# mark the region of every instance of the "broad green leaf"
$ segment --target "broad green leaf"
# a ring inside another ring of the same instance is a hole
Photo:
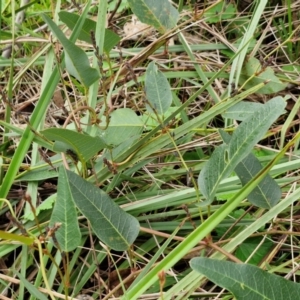
[[[227,3],[227,1],[222,1],[217,4],[213,6],[209,9],[205,11],[204,16],[205,19],[207,23],[216,23],[220,22],[224,20],[230,19],[234,17],[236,13],[236,8],[235,4],[231,3]]]
[[[57,222],[61,224],[60,228],[57,230],[55,236],[62,250],[62,251],[69,252],[73,250],[79,246],[81,239],[81,235],[77,218],[77,213],[76,208],[74,204],[70,187],[67,176],[66,171],[64,167],[60,167],[59,173],[57,193],[57,197],[51,217],[50,222],[50,227],[54,226]]]
[[[47,139],[52,140],[59,142],[64,144],[59,144],[60,146],[54,147],[54,151],[64,151],[68,149],[73,151],[77,154],[80,161],[86,162],[106,146],[105,142],[101,138],[97,137],[92,137],[88,135],[79,133],[71,130],[60,128],[51,128],[45,130],[41,132]],[[63,147],[60,145],[65,145]]]
[[[64,34],[56,24],[46,15],[42,15],[44,20],[63,46],[65,51],[66,67],[69,73],[82,83],[87,87],[88,87],[101,77],[100,76],[97,70],[91,67],[87,56],[85,52],[80,48],[66,38]]]
[[[154,27],[161,33],[165,33],[166,31],[175,27],[177,23],[179,16],[178,12],[171,4],[168,0],[127,0],[130,6],[135,15],[139,18],[141,22],[145,23]]]
[[[262,82],[269,81],[266,85],[259,90],[258,93],[263,94],[271,94],[276,93],[285,89],[288,83],[283,83],[275,74],[271,67],[266,67],[263,71],[261,64],[258,59],[254,58],[255,57],[251,57],[245,62],[240,78],[240,84],[243,85],[247,80],[247,84],[243,87],[246,89],[250,88]],[[250,77],[254,75],[254,74],[258,74],[254,78],[248,81]]]
[[[172,102],[172,96],[171,89],[169,83],[167,79],[161,71],[160,72],[154,62],[151,62],[148,66],[146,72],[145,84],[147,100],[148,100],[150,104],[150,108],[148,107],[149,112],[153,112],[152,108],[159,114],[163,114],[167,111],[170,106]]]
[[[62,154],[58,153],[57,154],[50,157],[48,157],[52,164],[52,166],[51,166],[43,160],[40,161],[36,164],[27,170],[17,176],[15,180],[18,181],[39,181],[46,180],[46,179],[58,177],[58,171],[55,169],[61,166],[61,165],[62,160],[61,155]],[[53,166],[54,168],[51,167]]]
[[[232,106],[223,114],[221,115],[225,118],[228,118],[240,121],[244,121],[246,119],[251,115],[252,115],[255,110],[257,110],[263,106],[263,104],[254,102],[250,102],[242,101]]]
[[[144,125],[144,128],[147,130],[151,130],[156,127],[161,125],[161,121],[160,123],[159,120],[163,120],[168,117],[178,109],[178,107],[169,107],[169,109],[163,114],[165,115],[159,115],[158,117],[153,113],[144,113],[144,114],[140,116],[140,118]],[[176,116],[177,121],[179,118],[180,120],[180,115]]]
[[[248,264],[259,265],[267,254],[268,254],[272,247],[273,247],[274,243],[268,239],[266,239],[263,237],[252,237],[247,239],[240,245],[239,245],[235,252],[235,256],[239,259],[244,262],[247,261]]]
[[[253,112],[253,115],[248,118],[238,126],[234,132],[230,141],[228,145],[228,155],[231,160],[237,159],[239,161],[246,156],[252,149],[259,140],[264,137],[265,133],[272,124],[284,111],[286,104],[282,97],[278,96],[270,100],[261,108]]]
[[[39,215],[41,211],[46,210],[52,209],[54,205],[55,201],[57,197],[57,193],[53,194],[46,199],[42,201],[42,203],[36,208],[35,215],[37,216]],[[24,219],[32,221],[35,219],[33,214],[31,210],[30,213],[24,216]]]
[[[104,192],[90,183],[86,181],[76,174],[70,171],[67,171],[68,182],[73,199],[77,207],[88,220],[96,236],[113,249],[119,251],[123,251],[127,250],[136,238],[139,232],[139,223],[134,217],[125,212]]]
[[[135,113],[134,111],[128,108],[124,108],[122,109],[118,109],[114,111],[110,114],[110,118],[109,125],[107,129],[101,132],[100,137],[105,140],[106,144],[116,146],[120,144],[130,138],[134,136],[137,138],[140,136],[143,128],[143,124],[140,119]]]
[[[282,66],[282,70],[289,72],[290,72],[292,73],[288,75],[290,76],[294,76],[290,78],[294,78],[292,79],[297,80],[298,76],[297,78],[297,73],[299,73],[300,71],[300,66],[298,65],[296,65],[292,63],[293,64],[288,65],[284,65]]]
[[[235,296],[237,300],[256,300],[260,299],[269,300],[290,300],[299,299],[300,293],[300,284],[289,281],[277,275],[271,274],[253,265],[241,264],[226,261],[222,261],[206,258],[193,258],[190,263],[192,269],[202,274],[219,286],[228,290]]]
[[[280,188],[274,179],[268,174],[267,174],[257,186],[251,192],[247,197],[249,202],[258,207],[269,209],[276,205],[281,198],[282,193]],[[240,179],[244,187],[248,182],[249,182],[263,169],[258,159],[251,153],[239,163],[234,170]]]
[[[231,33],[237,35],[235,36],[240,38],[236,39],[236,43],[239,44],[241,41],[241,39],[245,33],[251,21],[250,17],[252,16],[250,15],[242,15],[240,13],[238,18],[231,18],[230,22],[228,25],[229,28],[230,26],[230,31]],[[249,42],[254,45],[251,45],[254,47],[257,42],[254,38]],[[247,49],[247,52],[250,52],[251,50],[252,49]]]
[[[127,0],[122,0],[119,6],[118,5],[117,13],[121,13],[124,9],[128,8],[128,5]],[[119,0],[113,0],[108,3],[108,11],[111,12],[113,11],[118,3]]]
[[[216,192],[221,180],[229,176],[240,162],[247,156],[255,145],[260,140],[271,125],[282,113],[286,104],[282,97],[275,97],[264,105],[259,111],[254,111],[253,115],[249,117],[239,125],[233,134],[231,139],[228,145],[222,145],[215,150],[211,157],[202,170],[198,178],[198,183],[201,193],[205,196],[209,203],[213,201]]]
[[[43,300],[47,300],[48,298],[48,296],[45,296],[42,292],[37,289],[37,287],[32,284],[20,273],[16,270],[13,270],[13,273],[16,274],[29,292],[32,297],[33,295],[36,299]]]
[[[104,151],[102,153],[101,157],[98,157],[95,161],[94,170],[95,168],[95,173],[97,173],[101,170],[106,169],[108,169],[107,165],[105,166],[103,162],[104,157],[105,158],[109,160],[111,160],[114,158],[119,156],[121,152],[122,154],[130,149],[131,149],[132,145],[136,142],[137,138],[136,136],[133,136],[112,149],[107,149]],[[124,176],[120,177],[123,178],[123,177]]]
[[[82,29],[79,34],[78,38],[88,43],[92,44],[91,35],[91,31],[96,31],[96,22],[90,19],[86,19],[82,28]],[[106,29],[105,28],[104,50],[105,52],[109,53],[113,47],[117,45],[121,38],[116,34],[110,30]],[[73,30],[79,18],[80,17],[76,14],[65,11],[61,11],[60,13],[59,11],[59,16],[62,22],[64,22],[69,28],[69,29]]]
[[[16,180],[17,181],[39,181],[57,177],[58,175],[57,171],[53,169],[48,165],[47,166],[47,167],[40,169],[30,169],[22,174],[22,175],[17,177]]]
[[[248,201],[254,205],[263,208],[269,209],[277,204],[280,199],[282,194],[280,188],[274,179],[268,174],[267,174],[257,186],[258,187],[254,188],[248,196]],[[262,169],[262,167],[258,159],[250,152],[236,167],[234,170],[240,179],[243,186],[244,186],[254,178]],[[231,136],[224,131],[220,131],[222,138],[227,145],[230,142]]]
[[[198,180],[198,185],[202,194],[208,200],[203,203],[198,203],[202,206],[206,206],[210,204],[214,199],[215,194],[218,186],[221,180],[227,176],[229,176],[235,167],[229,168],[225,161],[225,156],[227,148],[227,145],[223,144],[216,148],[208,161],[204,166],[199,175]]]

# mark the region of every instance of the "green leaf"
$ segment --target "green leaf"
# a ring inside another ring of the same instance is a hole
[[[5,31],[1,30],[0,31],[1,40],[10,39],[12,39],[12,33],[10,32]],[[0,58],[3,59],[3,57]]]
[[[204,16],[205,19],[207,23],[211,24],[212,23],[216,23],[220,22],[224,20],[230,19],[234,17],[236,13],[236,6],[232,3],[228,3],[227,5],[227,1],[222,1],[215,5],[214,5],[209,9],[205,11]]]
[[[151,130],[156,127],[161,125],[162,124],[158,121],[168,117],[178,109],[178,107],[169,107],[169,109],[163,114],[165,115],[159,115],[158,117],[153,113],[145,113],[142,115],[140,117],[144,125],[144,127],[147,131],[150,130]],[[174,118],[177,120],[180,119],[180,115],[178,115]]]
[[[128,8],[128,5],[127,0],[122,0],[119,6],[118,5],[117,13],[121,13],[124,9]],[[115,8],[118,2],[118,0],[113,0],[108,3],[108,11],[110,12],[114,11]]]
[[[267,130],[283,111],[286,104],[282,97],[276,97],[264,104],[262,108],[254,112],[253,115],[248,118],[239,125],[233,134],[231,139],[228,145],[222,145],[215,150],[211,157],[202,170],[198,178],[198,183],[201,193],[205,196],[210,204],[213,200],[221,180],[229,176],[240,162],[247,156],[255,145],[264,135]]]
[[[283,90],[287,87],[287,83],[283,83],[275,74],[271,67],[266,67],[263,71],[261,64],[258,59],[254,57],[250,57],[245,63],[240,77],[240,84],[243,85],[247,80],[247,84],[244,86],[244,90],[250,88],[262,82],[269,81],[265,86],[259,89],[258,93],[263,94],[271,94],[276,93]],[[249,81],[249,77],[253,76],[254,74],[258,74],[254,78]]]
[[[52,209],[54,205],[55,201],[57,197],[57,193],[53,194],[46,199],[42,201],[42,203],[36,208],[35,215],[37,216],[39,215],[41,211],[46,210]],[[24,215],[24,219],[32,221],[35,219],[32,211],[31,210],[28,214]]]
[[[108,145],[112,145],[116,146],[120,144],[130,138],[134,136],[138,139],[141,134],[143,128],[143,124],[140,119],[135,113],[134,111],[128,108],[119,109],[114,111],[110,114],[110,119],[108,128],[106,130],[102,131],[100,137],[105,140]]]
[[[64,34],[56,24],[46,15],[42,15],[44,20],[55,35],[58,39],[64,48],[65,52],[66,67],[69,73],[82,83],[87,87],[91,85],[100,78],[100,76],[97,70],[91,67],[87,56],[85,52],[80,48],[66,38]]]
[[[30,295],[34,296],[37,299],[42,300],[46,300],[49,298],[46,296],[41,292],[32,284],[21,274],[16,270],[13,270],[13,273],[17,275],[22,283],[23,283],[27,290],[29,291]]]
[[[247,155],[252,149],[259,140],[264,137],[265,134],[268,129],[273,123],[284,111],[286,104],[282,97],[278,96],[270,100],[261,108],[253,112],[253,115],[248,118],[243,122],[239,125],[233,134],[231,139],[228,145],[228,154],[229,158],[233,160],[237,157],[238,162]]]
[[[86,181],[76,174],[70,171],[67,171],[68,182],[73,199],[77,207],[88,220],[96,236],[113,249],[119,251],[126,251],[136,238],[139,232],[139,223],[134,217],[125,212],[104,192],[90,183]]]
[[[49,164],[42,160],[41,160],[30,168],[24,172],[19,174],[16,178],[15,180],[18,181],[39,181],[46,180],[46,179],[58,177],[58,173],[57,170],[52,168]],[[57,167],[61,166],[62,158],[60,153],[57,154],[50,157],[48,157],[52,164],[54,168],[59,168]],[[53,150],[53,147],[50,149]]]
[[[0,230],[0,239],[3,240],[7,240],[16,241],[23,244],[28,245],[32,245],[34,241],[34,239],[33,237],[29,237],[16,234]]]
[[[263,237],[254,237],[246,239],[236,250],[235,255],[238,259],[239,259],[245,263],[246,259],[248,264],[259,265],[262,261],[264,258],[269,252],[273,246],[273,242]],[[250,259],[249,261],[249,257],[251,257]]]
[[[30,182],[35,181],[40,181],[48,179],[57,177],[58,175],[57,171],[53,169],[48,165],[46,168],[40,169],[30,169],[20,176],[19,175],[16,179],[16,181],[26,181]]]
[[[23,174],[22,175],[17,177],[16,180],[17,181],[39,181],[43,180],[57,177],[58,175],[57,171],[50,168],[52,167],[48,166],[46,168],[38,169],[34,169],[27,171]]]
[[[167,79],[161,71],[160,72],[154,62],[151,62],[148,66],[146,72],[145,84],[147,101],[149,101],[151,108],[147,107],[150,112],[153,112],[153,108],[158,114],[162,114],[166,112],[170,106],[172,102],[172,96],[171,89],[169,83]]]
[[[61,225],[57,231],[55,236],[62,250],[62,251],[69,252],[75,249],[80,245],[81,237],[79,226],[77,219],[77,215],[76,208],[74,204],[69,183],[67,177],[66,171],[64,167],[60,167],[59,174],[58,182],[57,197],[51,217],[50,223],[50,227],[55,225],[56,223],[60,223]]]
[[[248,201],[254,205],[263,208],[269,209],[277,204],[281,197],[281,189],[273,178],[268,174],[267,174],[257,186],[252,190],[248,196]],[[234,170],[240,179],[243,186],[244,186],[254,178],[262,169],[262,167],[258,159],[250,152],[236,167]],[[220,133],[225,143],[227,144],[231,141],[231,136],[225,132],[220,130]]]
[[[154,27],[161,33],[165,33],[167,30],[171,29],[176,26],[179,16],[178,11],[172,6],[168,0],[159,0],[161,1],[153,0],[127,0],[130,6],[135,15],[139,18],[141,22],[145,23]]]
[[[279,276],[267,272],[253,265],[241,264],[231,263],[233,262],[222,261],[206,258],[193,258],[190,263],[192,269],[202,274],[219,286],[228,290],[235,296],[237,300],[252,300],[256,299],[273,300],[290,300],[299,299],[300,291],[300,284],[289,281]]]
[[[78,37],[79,39],[88,43],[92,44],[91,36],[90,32],[92,31],[96,32],[96,22],[92,20],[88,19],[86,19]],[[121,38],[111,30],[105,29],[104,50],[105,52],[109,53],[113,47],[117,45]],[[59,16],[62,22],[63,22],[67,25],[69,29],[73,30],[79,18],[80,17],[76,14],[65,11],[61,11],[60,13],[59,11]]]
[[[254,102],[250,102],[242,101],[232,106],[223,114],[221,115],[225,118],[228,118],[240,121],[244,121],[246,119],[251,115],[252,115],[254,111],[260,109],[263,105],[264,104]]]
[[[53,147],[55,151],[60,151],[64,152],[68,149],[73,151],[77,154],[80,161],[86,162],[101,150],[105,148],[106,146],[105,142],[101,138],[97,137],[92,137],[88,135],[79,133],[71,130],[60,128],[51,128],[45,130],[41,132],[47,139],[56,141],[57,142],[61,142]]]

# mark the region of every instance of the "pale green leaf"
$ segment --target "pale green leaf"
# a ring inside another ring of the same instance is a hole
[[[235,252],[235,256],[239,259],[244,262],[247,261],[248,264],[258,265],[262,262],[265,257],[269,252],[274,245],[274,243],[268,239],[265,239],[265,237],[251,237],[247,239],[240,245],[239,245]]]
[[[204,15],[204,17],[207,23],[216,23],[220,22],[224,20],[230,19],[234,17],[236,13],[236,5],[232,3],[227,3],[227,1],[220,1],[220,2],[215,5],[214,5],[209,9],[205,10]]]
[[[105,140],[106,144],[115,146],[118,145],[134,136],[137,138],[142,134],[143,124],[140,119],[132,109],[126,108],[122,108],[114,111],[110,114],[110,118],[109,125],[107,129],[100,132],[100,137]]]
[[[246,89],[250,88],[262,82],[268,81],[268,83],[257,92],[263,94],[271,94],[276,93],[285,89],[288,83],[283,83],[276,75],[271,67],[266,67],[263,71],[261,64],[258,59],[254,57],[250,57],[245,63],[242,69],[242,72],[240,78],[240,84],[243,85],[247,80],[247,84],[243,87]],[[252,80],[248,81],[252,75],[256,74]]]
[[[66,252],[70,252],[79,246],[81,239],[81,235],[77,218],[77,213],[76,208],[74,204],[70,187],[66,173],[65,167],[60,167],[59,174],[57,192],[57,197],[51,217],[50,222],[50,227],[54,226],[57,222],[61,224],[60,228],[56,231],[55,236],[59,244],[61,249]]]
[[[128,8],[128,5],[127,0],[122,0],[118,7],[117,12],[117,13],[121,13],[124,9]],[[108,11],[110,12],[114,11],[115,8],[119,1],[120,0],[113,0],[108,3]]]
[[[106,146],[105,142],[99,137],[94,137],[84,134],[79,133],[71,130],[60,128],[51,128],[45,130],[41,132],[47,139],[56,141],[57,142],[61,142],[54,146],[54,151],[62,151],[71,150],[75,152],[80,160],[84,162],[88,161],[92,157]]]
[[[172,96],[171,89],[169,83],[167,79],[161,71],[160,72],[154,62],[151,62],[148,66],[146,71],[145,86],[147,99],[151,106],[147,108],[152,113],[154,109],[158,114],[163,114],[167,111],[170,106],[172,102]]]
[[[282,97],[275,97],[264,105],[259,111],[254,111],[253,115],[249,117],[239,125],[233,134],[228,146],[222,145],[215,150],[211,157],[202,170],[198,178],[198,184],[201,192],[209,202],[213,201],[216,192],[221,180],[229,176],[232,171],[236,168],[237,164],[243,160],[250,152],[258,141],[263,137],[265,133],[272,124],[282,113],[286,104]]]
[[[82,40],[88,43],[92,44],[91,33],[91,31],[96,31],[96,22],[90,19],[86,19],[82,28],[79,34],[78,39]],[[121,38],[111,30],[105,29],[105,33],[104,46],[103,44],[104,51],[108,53],[113,47],[117,45]],[[76,14],[65,11],[60,11],[59,14],[60,19],[72,30],[73,30],[79,18],[80,17]]]
[[[240,121],[244,121],[246,119],[251,115],[252,115],[255,110],[257,110],[263,106],[263,104],[254,102],[250,102],[242,101],[232,106],[223,114],[221,115],[225,118],[228,118]]]
[[[151,130],[156,127],[162,124],[158,121],[168,117],[178,109],[178,107],[169,107],[169,109],[162,115],[158,115],[158,117],[153,113],[144,113],[144,114],[140,116],[140,118],[142,121],[146,130]],[[180,115],[176,116],[177,121],[179,118],[180,120]]]
[[[76,174],[70,171],[67,171],[68,182],[73,199],[77,207],[88,220],[96,236],[113,249],[119,251],[127,250],[136,238],[139,232],[139,223],[134,217],[125,212],[104,192],[90,183],[86,181]]]
[[[25,172],[20,176],[16,178],[16,181],[29,181],[27,182],[34,181],[39,181],[57,177],[58,175],[57,171],[51,168],[52,167],[48,165],[45,167],[41,168],[31,169]]]
[[[100,76],[97,70],[91,67],[88,58],[86,54],[83,50],[67,39],[59,27],[46,15],[42,15],[44,20],[63,46],[65,51],[66,67],[69,73],[82,83],[87,87],[88,87],[101,77]]]
[[[51,161],[52,165],[53,166],[51,166],[43,160],[41,160],[36,164],[29,169],[17,176],[16,181],[40,181],[45,180],[50,178],[54,178],[58,176],[58,173],[56,169],[57,168],[61,165],[62,160],[61,155],[61,153],[59,153],[47,158]]]
[[[142,22],[152,26],[156,28],[159,32],[164,33],[168,30],[176,26],[179,16],[178,12],[171,4],[168,0],[128,0],[129,5],[134,13],[140,20]]]
[[[42,202],[36,209],[35,214],[37,216],[39,215],[41,211],[46,210],[52,209],[54,205],[55,201],[57,197],[57,193],[50,195],[48,198],[43,201]],[[34,221],[34,219],[35,219],[32,211],[30,211],[29,214],[25,215],[24,218],[24,219]]]
[[[253,115],[248,118],[238,126],[234,132],[230,141],[228,145],[228,155],[230,160],[235,160],[239,161],[246,156],[252,149],[255,145],[265,134],[268,129],[272,124],[284,111],[286,104],[282,97],[278,96],[270,100],[261,108],[253,112]]]
[[[221,179],[226,178],[233,171],[234,167],[230,168],[228,167],[231,165],[227,165],[225,161],[225,157],[227,145],[223,144],[215,149],[213,153],[208,161],[204,166],[199,175],[198,180],[198,184],[201,193],[205,196],[208,201],[203,203],[203,205],[209,205],[213,201],[216,191]]]
[[[250,203],[259,207],[269,209],[276,205],[281,198],[282,193],[280,188],[274,179],[268,174],[267,174],[257,186],[250,193],[247,198]],[[234,170],[240,179],[243,186],[244,186],[254,178],[263,168],[260,163],[258,159],[250,152],[236,167]],[[227,145],[232,137],[224,131],[220,131],[222,138]]]
[[[216,259],[202,258],[193,258],[190,263],[192,269],[202,274],[219,286],[228,290],[235,296],[237,300],[256,300],[260,299],[269,300],[290,300],[299,299],[300,295],[300,284],[289,281],[277,275],[272,274],[257,267],[252,265],[242,264],[237,264],[232,262],[215,260]]]

